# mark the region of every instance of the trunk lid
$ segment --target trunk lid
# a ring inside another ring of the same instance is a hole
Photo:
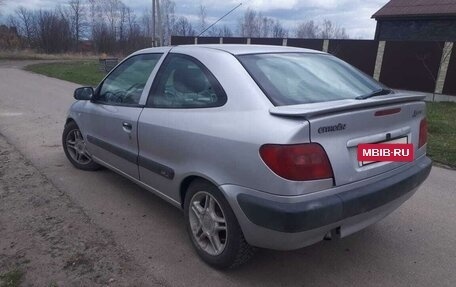
[[[271,108],[270,113],[277,116],[296,117],[300,119],[305,118],[310,124],[310,141],[322,145],[328,155],[334,174],[335,184],[338,186],[368,178],[391,170],[406,164],[401,162],[379,162],[362,165],[357,159],[357,145],[363,143],[375,143],[393,140],[406,141],[414,145],[415,159],[426,153],[424,148],[418,150],[420,123],[425,116],[425,109],[424,96],[404,94],[393,94],[362,100],[346,100],[300,105],[275,107]]]

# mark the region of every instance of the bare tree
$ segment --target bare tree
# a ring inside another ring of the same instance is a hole
[[[239,19],[239,24],[238,22],[240,36],[245,37],[258,37],[260,32],[259,29],[257,19],[257,12],[249,8],[245,12],[242,18]]]
[[[100,53],[115,53],[117,50],[116,39],[107,23],[102,21],[101,22],[97,22],[93,28],[92,38],[96,51]]]
[[[134,33],[133,31],[138,27],[138,24],[136,20],[136,15],[133,11],[133,10],[129,8],[127,11],[126,17],[128,30],[128,34],[130,35]]]
[[[31,48],[48,53],[57,53],[77,49],[80,40],[89,35],[97,52],[108,53],[120,53],[125,54],[150,45],[151,40],[147,41],[147,29],[142,29],[133,10],[119,0],[67,0],[67,5],[56,5],[54,10],[30,10],[20,6],[13,15],[9,15],[9,24],[17,30],[22,42],[22,47]],[[172,0],[165,0],[167,4]]]
[[[298,26],[296,32],[296,36],[299,38],[307,38],[311,39],[318,38],[318,37],[320,33],[320,29],[318,25],[313,21],[308,21],[304,22],[301,22]]]
[[[127,15],[128,35],[126,49],[123,53],[130,53],[137,50],[149,46],[151,41],[144,35],[139,24],[137,23],[136,18],[136,14],[132,11],[134,10],[129,9]]]
[[[233,37],[233,33],[230,27],[226,26],[228,25],[224,25],[220,28],[221,32],[220,36],[223,37]]]
[[[245,37],[285,37],[288,33],[287,29],[283,27],[279,20],[264,16],[256,11],[251,9],[247,9],[244,14],[242,18],[239,19],[238,26],[240,36]]]
[[[92,39],[94,47],[97,52],[104,53],[109,53],[114,52],[116,48],[115,27],[117,17],[116,16],[117,10],[113,8],[115,3],[108,0],[87,0],[88,2],[90,30],[91,39]]]
[[[224,25],[220,27],[217,27],[215,26],[208,30],[208,35],[214,37],[232,37],[233,35],[233,33],[229,26],[225,25]]]
[[[199,22],[199,34],[207,28],[206,16],[207,18],[207,10],[205,6],[201,4],[200,3],[198,16]]]
[[[176,20],[174,31],[176,35],[181,36],[193,36],[196,34],[194,30],[192,25],[186,17],[182,16]]]
[[[288,30],[285,28],[283,26],[277,19],[276,21],[274,21],[272,28],[272,37],[277,38],[284,38],[288,37]]]
[[[25,45],[30,48],[32,45],[34,33],[34,21],[33,12],[30,10],[22,6],[21,6],[15,10],[15,12],[17,19],[16,23],[18,28],[19,34],[25,36],[26,41]]]
[[[120,15],[120,10],[123,3],[119,0],[102,0],[102,7],[104,15],[106,18],[108,22],[108,27],[110,28],[110,32],[114,34],[116,33],[117,22],[119,19]]]
[[[100,0],[87,0],[88,2],[89,14],[90,24],[91,28],[93,28],[97,22],[101,22],[102,18],[102,10]]]
[[[146,37],[150,37],[151,39],[151,23],[152,19],[151,14],[149,9],[146,9],[143,13],[140,20],[141,25],[143,28],[143,32]]]
[[[79,43],[81,39],[85,34],[87,26],[86,17],[86,9],[82,1],[83,0],[70,0],[68,3],[69,8],[67,13],[73,39],[74,39],[76,46],[75,48],[78,49]]]
[[[320,37],[324,39],[346,39],[348,38],[348,34],[346,33],[345,28],[343,28],[335,24],[329,20],[325,19],[322,24],[320,30]]]
[[[70,25],[67,19],[63,17],[63,15],[59,13],[57,9],[55,11],[51,11],[39,10],[36,15],[37,34],[37,38],[39,43],[39,49],[46,53],[59,53],[68,51],[71,46],[71,40]]]
[[[119,10],[118,31],[118,40],[120,44],[120,49],[125,52],[126,46],[126,40],[128,33],[127,29],[128,21],[129,14],[131,13],[130,8],[123,3],[121,2],[119,5]]]
[[[260,37],[272,37],[274,21],[273,19],[268,17],[264,16],[260,13],[258,16],[259,27],[260,33]]]
[[[335,24],[329,20],[324,20],[320,25],[312,20],[310,21],[306,21],[299,23],[299,24],[296,30],[296,37],[299,38],[316,39],[314,38],[331,39],[346,39],[349,37],[344,28],[339,26]]]

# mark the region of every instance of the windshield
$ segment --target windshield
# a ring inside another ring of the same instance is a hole
[[[349,99],[354,99],[360,96],[367,95],[384,87],[379,83],[350,65],[333,56],[325,54],[301,53],[273,53],[269,54],[256,54],[242,55],[238,57],[243,65],[274,105],[278,106],[322,102]]]

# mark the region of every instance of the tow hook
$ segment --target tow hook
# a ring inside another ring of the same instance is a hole
[[[336,227],[338,228],[335,228],[330,231],[324,236],[324,240],[328,240],[326,241],[340,239],[341,237],[340,227]]]

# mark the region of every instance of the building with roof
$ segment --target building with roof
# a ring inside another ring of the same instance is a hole
[[[445,41],[456,42],[456,0],[391,0],[371,17],[377,20],[377,25],[375,37],[376,40],[385,40],[389,41],[394,40],[419,41]]]

